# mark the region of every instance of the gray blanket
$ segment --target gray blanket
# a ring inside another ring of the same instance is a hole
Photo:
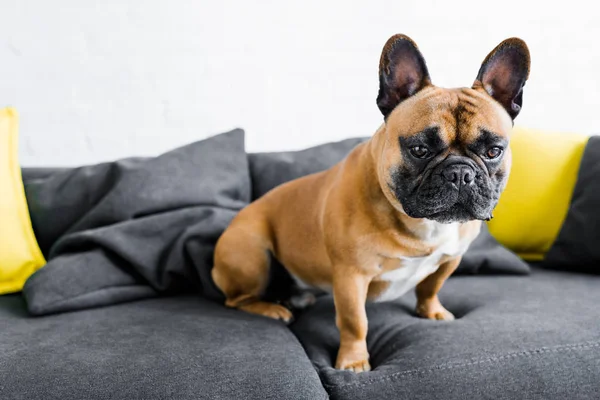
[[[209,275],[212,264],[212,252],[216,240],[238,211],[250,201],[251,192],[250,177],[242,130],[235,130],[202,141],[190,144],[153,158],[134,158],[64,171],[42,180],[27,183],[26,190],[35,232],[48,260],[47,265],[30,277],[23,290],[30,313],[40,315],[106,305],[164,294],[194,291],[210,298],[219,298],[219,293],[213,285]]]

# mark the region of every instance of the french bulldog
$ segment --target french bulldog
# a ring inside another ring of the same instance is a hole
[[[358,372],[371,370],[366,341],[368,325],[365,301],[392,301],[415,287],[417,300],[416,313],[425,318],[450,321],[455,318],[440,302],[437,295],[445,281],[459,265],[462,256],[479,232],[482,221],[489,220],[508,179],[511,165],[510,135],[514,122],[522,107],[523,88],[529,76],[530,54],[524,41],[515,37],[503,41],[485,58],[471,87],[447,89],[433,85],[424,59],[415,42],[405,35],[399,34],[391,37],[384,45],[379,64],[379,87],[377,105],[383,116],[383,122],[370,139],[354,148],[344,159],[330,169],[282,184],[244,208],[234,219],[219,239],[215,249],[212,277],[226,299],[225,306],[289,322],[292,312],[282,305],[265,301],[262,296],[268,282],[271,256],[280,262],[301,287],[315,287],[332,292],[340,336],[336,368]]]

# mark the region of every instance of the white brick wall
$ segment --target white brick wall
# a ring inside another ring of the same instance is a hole
[[[539,128],[588,132],[600,132],[600,17],[588,8],[587,1],[570,1],[559,8],[525,1],[372,1],[209,1],[187,0],[160,1],[122,0],[0,0],[0,105],[15,105],[21,113],[21,160],[24,165],[78,165],[133,155],[152,155],[220,131],[242,126],[248,132],[248,150],[294,149],[344,137],[370,135],[382,120],[376,106],[378,57],[384,42],[393,33],[402,32],[414,37],[426,57],[434,83],[444,86],[470,86],[484,57],[501,39],[517,35],[529,42],[533,57],[532,75],[525,94],[524,109],[517,123]]]

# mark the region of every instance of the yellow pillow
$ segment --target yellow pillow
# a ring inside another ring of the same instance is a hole
[[[27,278],[46,263],[39,248],[32,228],[22,180],[20,166],[18,160],[18,116],[15,110],[10,108],[0,109],[0,251],[0,294],[17,292],[21,290]]]
[[[554,241],[566,216],[577,177],[579,166],[588,137],[580,134],[548,132],[515,127],[511,139],[511,146],[513,158],[512,168],[506,188],[494,213],[494,218],[488,224],[491,233],[498,241],[518,254],[524,259],[532,261],[541,260]]]

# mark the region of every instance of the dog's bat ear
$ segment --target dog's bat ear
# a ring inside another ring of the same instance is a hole
[[[514,120],[521,110],[523,98],[523,88],[528,78],[530,69],[530,54],[526,43],[522,40],[518,38],[510,38],[502,42],[493,50],[488,55],[484,60],[472,88],[482,88],[491,96],[503,106],[511,117]]]
[[[401,34],[397,34],[389,38],[382,50],[379,67],[379,79],[380,85],[377,100],[377,104],[385,119],[399,103],[431,84],[427,67],[423,57],[414,41],[407,36]]]

